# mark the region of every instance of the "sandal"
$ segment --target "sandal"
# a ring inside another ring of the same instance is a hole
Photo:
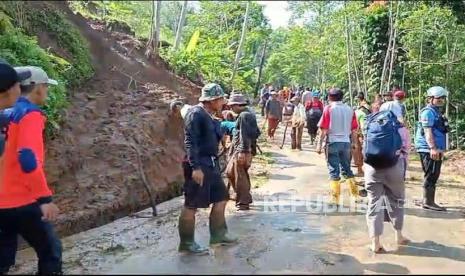
[[[375,254],[384,254],[388,252],[383,248],[385,247],[380,246],[382,247],[377,248],[379,249],[374,250],[370,247],[369,246],[369,250]]]
[[[409,244],[409,243],[412,241],[406,238],[404,238],[401,242],[397,242],[398,245],[404,245],[404,246]]]

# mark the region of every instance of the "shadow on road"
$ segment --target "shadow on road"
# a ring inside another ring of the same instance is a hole
[[[269,178],[269,179],[278,180],[292,180],[296,178],[293,176],[277,174],[272,174]]]
[[[407,256],[432,257],[445,258],[461,262],[465,262],[465,247],[461,248],[448,246],[431,241],[427,240],[422,243],[417,243],[413,242],[406,246],[401,248],[392,254]]]
[[[366,273],[365,271],[384,274],[407,274],[411,272],[405,267],[400,265],[382,262],[373,263],[367,264],[362,263],[354,257],[349,255],[344,254],[328,253],[317,254],[317,260],[326,266],[325,274],[333,273],[336,274],[357,275],[361,275]]]
[[[463,210],[462,211],[456,210],[450,210],[450,207],[447,212],[438,212],[416,208],[406,208],[405,210],[405,214],[407,215],[419,217],[423,218],[438,219],[460,219],[465,218],[465,214]]]

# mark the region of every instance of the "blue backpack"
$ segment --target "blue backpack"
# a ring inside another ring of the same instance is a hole
[[[364,130],[365,137],[363,150],[364,162],[377,169],[389,168],[393,166],[397,163],[399,156],[399,151],[402,146],[402,140],[398,131],[402,126],[393,112],[389,111],[381,111],[376,113],[368,115],[367,118]]]

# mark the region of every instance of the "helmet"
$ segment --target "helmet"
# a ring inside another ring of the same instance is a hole
[[[398,99],[404,99],[406,97],[406,93],[404,91],[400,90],[396,90],[394,93],[394,97]]]
[[[427,90],[427,97],[447,97],[448,93],[445,89],[439,86],[435,86],[430,88]]]
[[[312,97],[319,97],[320,93],[318,90],[316,90],[312,92]]]

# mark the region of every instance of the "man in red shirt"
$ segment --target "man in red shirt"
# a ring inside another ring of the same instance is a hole
[[[330,185],[331,189],[332,203],[339,205],[340,201],[340,180],[341,168],[342,174],[346,179],[350,187],[350,195],[356,199],[358,196],[358,190],[351,167],[351,141],[355,141],[357,133],[358,126],[355,113],[348,105],[342,102],[343,96],[343,92],[338,88],[334,88],[329,91],[329,99],[330,103],[324,110],[319,125],[321,131],[319,143],[317,146],[317,153],[321,155],[322,149],[322,142],[326,140],[327,163],[331,180]]]
[[[9,119],[4,153],[1,155],[2,163],[0,169],[0,273],[7,273],[10,267],[15,264],[15,258],[17,247],[17,234],[21,235],[35,250],[38,256],[38,273],[42,275],[60,274],[62,269],[61,244],[53,229],[51,221],[55,220],[58,214],[58,209],[52,201],[52,193],[47,184],[44,171],[44,144],[43,135],[46,119],[44,114],[38,106],[44,105],[47,97],[49,84],[57,85],[56,81],[49,79],[46,73],[41,68],[29,66],[16,68],[20,72],[30,72],[31,76],[21,82],[21,96],[13,107],[4,111]]]

